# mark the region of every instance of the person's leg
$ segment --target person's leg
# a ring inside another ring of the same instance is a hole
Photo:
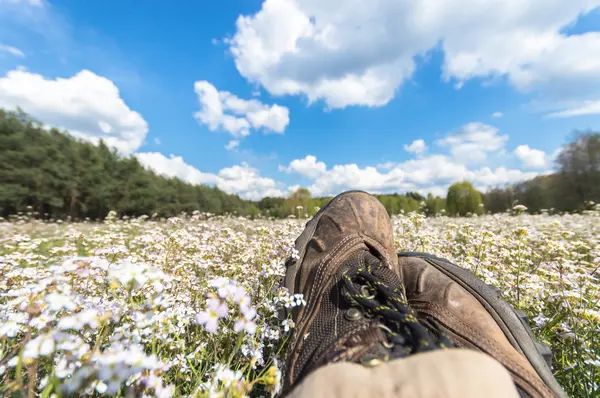
[[[291,393],[287,398],[316,398],[320,397],[337,398],[371,397],[384,398],[429,398],[433,397],[448,398],[506,398],[519,397],[509,374],[502,365],[487,355],[471,350],[454,349],[452,350],[438,350],[391,361],[374,368],[369,368],[352,363],[345,362],[327,365],[308,375]]]

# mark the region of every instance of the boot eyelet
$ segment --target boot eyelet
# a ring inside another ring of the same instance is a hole
[[[383,324],[379,323],[376,326],[385,331],[390,335],[394,335],[394,333],[390,328]]]
[[[363,296],[364,296],[368,299],[372,299],[375,298],[375,295],[370,294],[369,290],[367,286],[363,285],[360,289]]]
[[[383,344],[382,345],[386,348],[390,349],[394,347],[394,344],[389,342],[390,341],[385,341],[381,343]]]
[[[355,321],[359,320],[363,318],[363,313],[362,315],[361,311],[356,308],[352,307],[345,312],[345,318],[351,321]]]
[[[352,297],[345,287],[343,287],[341,291],[344,298],[350,306],[358,306],[358,304],[356,300]]]
[[[385,331],[391,336],[393,336],[395,335],[390,328],[380,323],[379,322],[376,326]],[[394,344],[388,341],[382,342],[382,344],[385,348],[386,348],[390,349],[394,347]]]

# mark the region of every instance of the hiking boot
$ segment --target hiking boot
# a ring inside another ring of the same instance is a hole
[[[522,396],[541,397],[567,397],[554,378],[547,362],[551,361],[551,353],[548,347],[535,342],[528,325],[519,316],[508,303],[501,298],[499,290],[485,284],[470,272],[447,261],[424,253],[398,253],[399,268],[409,303],[425,324],[433,318],[443,327],[457,347],[470,348],[485,352],[497,360],[510,372],[518,391]]]
[[[408,306],[398,273],[397,257],[394,249],[392,225],[385,209],[377,199],[364,192],[350,191],[335,197],[313,217],[295,243],[300,258],[288,262],[284,284],[292,294],[302,293],[307,304],[292,313],[295,326],[289,340],[284,363],[282,395],[286,394],[307,374],[328,363],[344,361],[355,362],[368,366],[374,366],[390,359],[451,345],[444,337],[431,331],[417,321],[416,314]]]

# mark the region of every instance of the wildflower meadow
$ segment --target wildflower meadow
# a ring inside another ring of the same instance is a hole
[[[278,391],[281,377],[281,359],[293,322],[282,316],[282,309],[303,305],[302,295],[291,296],[280,285],[286,258],[297,255],[292,245],[307,220],[257,220],[197,213],[166,219],[146,217],[118,219],[113,212],[102,222],[39,222],[24,215],[0,223],[0,396],[26,397],[109,396],[187,397],[222,396],[270,396]],[[393,217],[396,244],[398,251],[424,251],[446,258],[471,270],[487,283],[498,287],[512,305],[527,312],[536,338],[549,344],[554,354],[554,374],[570,396],[592,396],[599,392],[600,343],[599,326],[600,209],[569,215],[524,215],[520,207],[510,213],[463,218],[429,217],[415,213]]]

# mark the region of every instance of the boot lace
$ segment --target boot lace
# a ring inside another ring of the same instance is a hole
[[[417,318],[417,314],[407,301],[404,287],[401,283],[396,287],[391,287],[379,276],[383,272],[392,272],[378,261],[375,266],[368,261],[345,273],[343,279],[347,292],[347,298],[351,302],[358,304],[371,316],[378,316],[381,322],[378,326],[386,332],[389,337],[389,342],[385,346],[392,349],[393,357],[402,357],[432,350],[454,347],[453,343],[435,319],[427,318],[428,327]]]

